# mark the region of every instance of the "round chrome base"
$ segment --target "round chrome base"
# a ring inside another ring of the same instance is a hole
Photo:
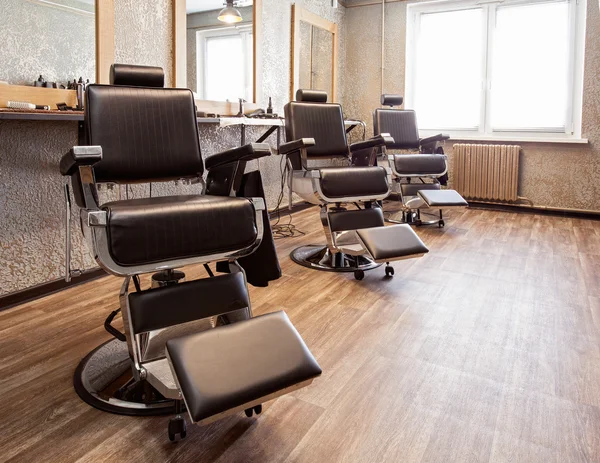
[[[395,211],[393,212],[384,212],[384,218],[385,222],[389,223],[398,224],[404,224],[408,222],[406,222],[405,213],[402,211]]]
[[[321,245],[308,245],[297,248],[291,252],[290,257],[296,263],[305,267],[317,270],[336,272],[354,272],[358,270],[366,271],[374,269],[382,265],[373,261],[372,259],[366,256],[354,256],[342,253],[331,254],[327,246]]]
[[[133,377],[127,343],[114,339],[101,345],[88,354],[79,364],[74,375],[74,387],[81,400],[100,410],[122,415],[137,416],[146,416],[175,414],[175,401],[163,397],[145,381],[136,381]]]
[[[400,209],[402,210],[398,210],[384,211],[384,219],[386,223],[401,224],[406,224],[417,227],[431,225],[436,225],[441,228],[445,225],[440,210],[439,217],[434,220],[422,220],[421,214],[435,217],[436,214],[429,212],[423,212],[419,209],[411,210]]]

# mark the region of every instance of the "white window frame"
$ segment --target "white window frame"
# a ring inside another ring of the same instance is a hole
[[[487,21],[483,28],[485,53],[483,61],[481,96],[482,106],[478,131],[458,129],[434,129],[421,131],[423,136],[434,135],[442,130],[454,139],[463,140],[509,140],[514,141],[587,143],[587,140],[581,138],[583,94],[583,85],[586,23],[586,0],[570,0],[570,91],[567,105],[566,126],[564,133],[534,131],[508,131],[492,130],[491,123],[490,102],[492,54],[493,46],[493,29],[496,16],[495,12],[498,5],[510,5],[547,3],[558,0],[444,0],[440,1],[409,3],[407,7],[407,21],[405,86],[405,108],[414,108],[415,82],[418,56],[416,52],[417,40],[420,30],[421,14],[448,12],[466,9],[481,8]],[[448,99],[439,104],[457,104],[453,100],[453,95],[448,95]],[[450,69],[439,69],[440,74],[453,71]],[[435,62],[431,65],[435,69]]]
[[[240,35],[242,38],[242,47],[244,51],[252,50],[253,44],[253,27],[251,23],[239,26],[222,27],[204,30],[198,30],[196,33],[196,48],[197,52],[196,61],[197,91],[199,99],[205,99],[206,91],[205,84],[207,80],[206,52],[208,39],[216,37]],[[245,67],[246,71],[245,76],[244,88],[249,89],[249,95],[239,95],[244,98],[248,101],[253,101],[252,86],[249,81],[253,78],[253,57],[252,53],[245,53]]]

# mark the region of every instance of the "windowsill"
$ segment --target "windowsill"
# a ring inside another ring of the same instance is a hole
[[[515,133],[507,134],[502,136],[492,135],[483,135],[471,133],[460,134],[460,132],[444,131],[443,129],[433,130],[428,129],[419,131],[421,137],[423,138],[440,134],[450,135],[449,141],[463,141],[484,142],[527,143],[544,143],[567,144],[589,144],[588,138],[583,138],[564,136],[560,136],[560,134],[545,136],[546,135],[530,136],[525,136]]]
[[[515,136],[503,138],[504,137],[466,136],[453,136],[447,141],[466,141],[489,142],[511,142],[534,143],[544,143],[567,144],[589,144],[588,139],[584,138],[580,138],[558,137],[554,138],[542,137],[521,137]]]

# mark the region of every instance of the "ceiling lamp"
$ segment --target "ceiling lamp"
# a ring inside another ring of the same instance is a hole
[[[221,10],[218,16],[218,19],[223,22],[230,24],[236,23],[242,21],[242,17],[239,11],[235,7],[234,9],[233,0],[226,0],[226,7]]]

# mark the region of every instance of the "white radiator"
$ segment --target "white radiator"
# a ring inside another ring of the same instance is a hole
[[[514,145],[459,144],[454,144],[453,149],[453,159],[454,187],[464,198],[493,201],[516,201],[518,197],[518,181],[520,146]]]

